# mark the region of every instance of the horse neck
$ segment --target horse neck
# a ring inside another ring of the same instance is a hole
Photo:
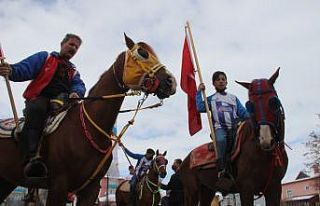
[[[89,114],[94,121],[101,127],[106,131],[110,131],[114,124],[124,99],[124,97],[117,97],[115,98],[102,100],[90,101],[92,100],[85,101],[85,106]],[[118,83],[115,78],[113,68],[115,71],[119,71],[119,66],[123,66],[123,63],[118,63],[119,60],[113,64],[110,69],[103,74],[100,79],[89,93],[89,97],[96,97],[112,95],[117,94],[122,94],[128,90],[120,88]]]
[[[159,182],[159,176],[155,170],[154,165],[152,164],[150,169],[149,170],[147,177],[148,177],[148,180],[155,184],[158,184]]]

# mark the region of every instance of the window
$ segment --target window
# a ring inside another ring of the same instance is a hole
[[[307,186],[306,184],[305,189],[307,191],[310,189],[308,184]]]
[[[287,197],[290,198],[293,196],[292,191],[293,190],[287,190]]]

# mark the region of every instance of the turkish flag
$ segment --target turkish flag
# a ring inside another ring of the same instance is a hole
[[[202,129],[201,119],[200,114],[197,110],[196,107],[196,91],[197,93],[195,78],[194,67],[192,61],[189,47],[187,39],[187,37],[185,37],[184,45],[183,50],[182,61],[181,76],[181,80],[180,85],[183,91],[187,94],[188,98],[188,116],[189,132],[191,136],[198,132],[198,131]]]

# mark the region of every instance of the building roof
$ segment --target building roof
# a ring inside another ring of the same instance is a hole
[[[304,178],[309,178],[310,176],[305,173],[306,172],[300,171],[295,180],[301,179]]]
[[[314,197],[315,196],[317,195],[307,195],[303,196],[300,196],[291,198],[285,201],[288,201],[286,202],[293,201],[308,200]]]
[[[320,174],[318,174],[318,175],[310,177],[309,176],[305,178],[295,179],[295,180],[282,183],[282,185],[284,185],[298,182],[303,181],[309,180],[313,179],[320,178]]]

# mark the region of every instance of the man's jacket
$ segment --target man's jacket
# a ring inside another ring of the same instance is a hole
[[[41,92],[51,81],[54,75],[58,65],[60,63],[59,56],[58,52],[52,52],[49,56],[48,52],[43,51],[35,54],[25,59],[18,63],[11,65],[12,69],[11,75],[9,76],[10,80],[17,82],[21,82],[25,81],[32,80],[26,89],[23,95],[26,100],[30,100],[36,98]],[[86,90],[85,85],[81,79],[78,71],[76,70],[75,65],[69,61],[63,63],[67,65],[68,80],[69,79],[71,83],[70,93],[75,92],[81,97],[83,97]]]

